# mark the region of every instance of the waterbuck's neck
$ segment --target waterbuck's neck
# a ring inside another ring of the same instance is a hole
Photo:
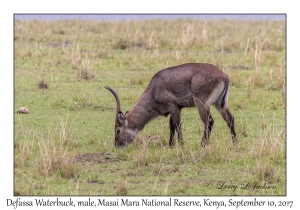
[[[149,97],[149,94],[143,94],[135,105],[129,112],[126,116],[126,117],[128,121],[128,126],[133,129],[135,129],[138,131],[142,130],[147,123],[152,119],[158,116],[159,115],[157,111],[153,108],[155,107],[154,103],[151,99],[147,98]]]

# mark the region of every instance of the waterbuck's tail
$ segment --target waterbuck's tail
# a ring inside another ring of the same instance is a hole
[[[223,110],[224,106],[226,109],[228,106],[229,90],[229,80],[224,80],[224,86],[223,95],[221,103],[221,107]]]

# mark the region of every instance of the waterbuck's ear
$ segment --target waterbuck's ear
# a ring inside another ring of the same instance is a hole
[[[124,126],[127,126],[128,123],[125,116],[122,112],[118,112],[118,113],[117,117],[120,124]]]

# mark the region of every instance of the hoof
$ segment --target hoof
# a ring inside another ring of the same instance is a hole
[[[238,144],[238,140],[236,136],[234,136],[233,138],[232,136],[232,141],[233,145],[234,145]]]
[[[201,147],[205,147],[205,146],[207,142],[206,140],[202,140],[201,143]]]

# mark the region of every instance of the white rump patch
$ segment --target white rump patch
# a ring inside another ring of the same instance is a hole
[[[205,103],[205,105],[209,107],[211,105],[217,103],[215,102],[221,103],[222,97],[220,97],[222,92],[224,91],[224,85],[225,83],[223,82],[219,84],[218,85],[213,91],[208,98]]]

